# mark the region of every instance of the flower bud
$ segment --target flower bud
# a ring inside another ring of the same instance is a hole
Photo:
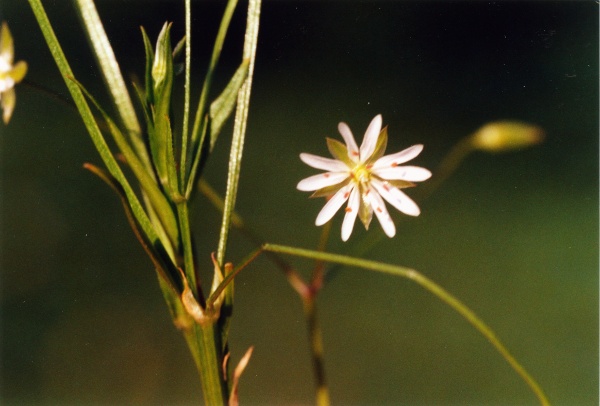
[[[544,131],[539,127],[526,123],[514,121],[500,121],[487,124],[482,127],[471,136],[471,143],[474,148],[490,152],[501,152],[528,147],[540,143],[544,137]]]

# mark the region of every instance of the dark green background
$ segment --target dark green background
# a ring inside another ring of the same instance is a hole
[[[391,153],[420,142],[426,150],[413,162],[433,170],[455,142],[489,120],[518,119],[540,124],[548,134],[543,145],[504,155],[473,154],[430,200],[419,202],[423,213],[415,219],[393,213],[399,235],[382,241],[367,257],[418,269],[461,299],[488,323],[545,390],[555,405],[598,405],[598,4],[594,2],[265,2],[237,210],[269,242],[313,248],[321,231],[312,224],[323,202],[295,190],[297,181],[316,172],[299,162],[300,151],[326,155],[325,136],[337,137],[336,123],[346,120],[359,138],[373,116],[381,112],[391,134],[388,149]],[[196,373],[182,338],[172,326],[150,263],[132,235],[117,198],[105,185],[81,168],[83,162],[101,163],[79,118],[66,106],[24,84],[17,87],[17,106],[10,126],[0,126],[1,183],[1,403],[14,404],[193,404],[202,398]],[[333,404],[482,405],[535,405],[535,398],[502,358],[475,330],[445,305],[410,282],[346,267],[335,274],[319,299],[327,369]],[[231,341],[233,360],[238,360],[249,345],[257,347],[240,387],[243,404],[310,404],[313,400],[312,379],[301,304],[279,271],[262,258],[239,276]],[[154,40],[164,20],[174,21],[175,38],[183,34],[183,2],[117,1],[98,1],[99,11],[127,79],[143,73],[143,49],[138,27],[144,25]],[[9,22],[16,44],[16,58],[29,61],[27,80],[67,94],[26,1],[2,1],[3,18]],[[77,76],[100,100],[107,100],[98,71],[69,1],[44,1]],[[198,93],[223,3],[194,3],[194,99]],[[200,197],[192,210],[200,263],[210,271],[209,252],[216,249],[219,215]],[[234,19],[216,88],[238,64],[244,25],[243,3]],[[216,188],[223,191],[230,133],[224,133],[207,168],[207,177]],[[366,233],[358,223],[349,243],[339,241],[340,215],[334,221],[330,251],[349,254]],[[227,259],[236,262],[254,248],[234,231]],[[375,221],[369,233],[381,233]]]

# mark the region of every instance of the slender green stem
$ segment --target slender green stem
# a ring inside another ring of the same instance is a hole
[[[180,193],[185,194],[185,188],[187,184],[186,173],[187,175],[187,160],[189,136],[190,99],[191,65],[191,0],[185,0],[185,30],[186,34],[185,43],[185,73],[184,96],[184,106],[182,132],[180,168],[180,178],[179,180],[181,187]]]
[[[309,295],[309,287],[304,281],[298,273],[286,260],[276,253],[272,252],[265,252],[265,254],[285,275],[293,289],[302,297]],[[251,242],[258,246],[262,246],[266,241],[256,233],[243,219],[239,214],[234,211],[231,214],[231,224],[240,230],[243,235]],[[224,208],[224,200],[204,179],[200,179],[198,183],[198,187],[200,191],[219,211],[223,212]]]
[[[224,261],[226,246],[231,219],[231,214],[234,209],[241,167],[242,154],[244,145],[252,84],[253,73],[255,61],[259,26],[261,0],[250,0],[248,7],[247,24],[244,42],[243,57],[245,60],[249,60],[248,74],[244,84],[241,88],[238,95],[237,106],[234,123],[233,137],[230,156],[227,184],[224,205],[224,212],[217,252],[217,262],[222,266]]]
[[[80,88],[72,79],[74,75],[71,69],[40,0],[28,0],[54,59],[90,136],[97,150],[110,173],[123,188],[129,204],[134,215],[144,233],[148,238],[151,244],[159,245],[159,237],[153,227],[147,215],[109,148],[100,130]],[[163,245],[169,245],[166,240]]]
[[[472,137],[468,136],[463,138],[457,142],[442,160],[437,169],[430,180],[422,185],[418,190],[418,195],[421,201],[430,196],[438,187],[454,173],[461,163],[473,150],[472,141]]]
[[[196,143],[202,134],[200,132],[201,123],[206,112],[206,108],[208,101],[208,95],[212,82],[212,78],[220,57],[221,52],[233,13],[237,4],[237,0],[229,0],[226,7],[218,32],[210,62],[202,90],[191,136],[192,143]],[[200,148],[202,147],[201,143],[196,148]]]
[[[549,402],[542,389],[532,376],[526,371],[501,342],[491,328],[480,319],[476,314],[460,301],[440,286],[415,270],[408,268],[341,255],[272,244],[265,244],[262,249],[269,251],[330,262],[389,274],[409,279],[433,294],[456,311],[487,339],[523,380],[537,397],[541,405],[549,405]]]
[[[215,330],[215,324],[209,323],[205,325],[194,324],[190,329],[185,331],[185,337],[196,364],[201,379],[201,383],[204,399],[206,405],[223,405],[227,404],[228,396],[228,389],[224,377],[222,365],[223,365],[223,356],[219,350],[220,346],[220,340],[219,335]]]
[[[316,388],[316,404],[319,406],[328,406],[330,403],[329,391],[326,383],[323,353],[323,344],[321,330],[318,321],[316,302],[316,296],[312,295],[303,299],[303,306],[309,338],[310,349]]]
[[[197,284],[195,265],[193,255],[193,249],[191,235],[191,231],[189,225],[188,201],[182,201],[177,204],[177,209],[179,224],[180,235],[183,253],[183,265],[184,273],[187,279],[191,289],[195,297],[200,299],[200,303],[203,303],[202,292]]]

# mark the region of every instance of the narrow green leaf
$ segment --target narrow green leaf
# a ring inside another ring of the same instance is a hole
[[[145,65],[145,82],[146,104],[146,108],[149,108],[149,106],[154,104],[154,89],[152,75],[152,67],[154,59],[154,51],[151,43],[143,27],[140,27],[144,44],[146,62]]]
[[[179,240],[177,222],[172,208],[153,178],[149,175],[121,132],[112,120],[91,95],[78,81],[72,79],[80,88],[101,114],[105,121],[116,143],[143,189],[147,193],[152,204],[157,212],[162,224],[166,231],[172,244],[176,247]]]
[[[230,155],[228,177],[225,198],[224,213],[221,228],[217,253],[217,260],[219,265],[223,265],[231,218],[235,205],[241,165],[242,155],[245,137],[248,115],[251,90],[259,28],[261,0],[250,0],[248,6],[247,24],[246,28],[243,55],[243,60],[249,60],[248,75],[244,84],[239,92],[236,113],[234,123],[233,137]]]
[[[244,60],[232,77],[225,89],[213,103],[211,103],[210,112],[210,152],[214,147],[215,143],[224,123],[230,116],[236,103],[239,90],[244,83],[248,73],[249,60]]]
[[[169,117],[166,117],[166,125],[165,130],[167,138],[166,141],[166,155],[167,165],[168,187],[170,194],[171,201],[175,202],[179,202],[183,199],[180,193],[179,188],[179,179],[177,171],[177,166],[175,161],[174,150],[174,143],[172,130],[170,125],[170,121]]]
[[[185,16],[185,59],[184,98],[183,118],[181,140],[180,169],[179,168],[180,176],[179,182],[182,188],[184,188],[187,181],[189,161],[188,158],[189,131],[190,107],[190,93],[191,71],[191,0],[184,0]],[[187,195],[186,190],[181,191]]]
[[[61,74],[94,144],[109,172],[121,185],[127,198],[129,206],[143,232],[153,246],[159,246],[161,242],[138,199],[111,152],[98,126],[81,90],[72,79],[74,76],[40,0],[28,0],[54,59]],[[165,244],[170,243],[166,240]]]
[[[491,328],[480,319],[472,310],[440,286],[417,271],[413,269],[354,257],[273,244],[263,244],[263,250],[273,252],[355,267],[388,274],[405,278],[414,282],[437,297],[452,308],[458,313],[486,338],[524,381],[538,398],[541,405],[549,405],[548,400],[540,386],[518,362],[501,342]]]
[[[217,36],[215,42],[211,59],[204,83],[199,102],[191,135],[191,142],[194,147],[191,152],[194,156],[196,149],[202,148],[204,133],[200,130],[203,126],[202,122],[206,117],[206,109],[210,88],[212,84],[212,79],[218,63],[231,19],[235,10],[238,0],[229,0],[222,18]]]
[[[153,111],[154,125],[154,137],[149,141],[153,159],[158,174],[162,184],[168,187],[168,156],[170,125],[169,120],[169,116],[171,105],[171,96],[173,76],[173,66],[172,53],[170,41],[170,23],[165,23],[158,37],[155,56],[152,68],[153,87],[155,102]]]
[[[139,123],[128,91],[117,61],[95,6],[93,0],[75,0],[87,33],[87,37],[92,46],[103,77],[117,109],[119,116],[129,135],[132,144],[138,155],[147,169],[151,168],[149,156],[141,135],[141,128]]]

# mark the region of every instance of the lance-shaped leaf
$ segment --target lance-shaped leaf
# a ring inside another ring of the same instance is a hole
[[[163,194],[153,178],[149,174],[123,135],[114,122],[84,87],[83,85],[74,79],[72,79],[80,88],[89,100],[91,101],[101,114],[107,125],[116,143],[143,189],[147,194],[152,205],[156,211],[167,234],[171,243],[176,247],[179,241],[177,223],[173,210],[166,198]]]
[[[154,104],[154,94],[152,74],[152,67],[154,59],[154,51],[151,44],[150,40],[145,31],[143,27],[140,27],[144,44],[145,54],[146,59],[145,68],[145,83],[146,103],[146,107],[149,108],[149,106]]]
[[[170,41],[170,23],[165,23],[158,37],[152,71],[153,89],[155,102],[153,108],[154,129],[155,131],[154,136],[149,140],[152,153],[153,161],[162,184],[167,185],[168,181],[168,143],[171,138],[170,133],[169,117],[173,76],[173,68],[172,53]]]
[[[244,60],[235,73],[224,90],[215,101],[211,104],[210,111],[210,150],[211,152],[219,134],[225,122],[230,116],[235,106],[239,90],[244,83],[248,73],[249,60]]]
[[[76,0],[77,8],[80,13],[88,39],[92,47],[103,77],[114,103],[117,108],[117,112],[123,125],[125,126],[131,142],[134,149],[148,170],[150,170],[151,165],[150,160],[146,146],[141,137],[141,128],[139,123],[126,85],[120,70],[119,65],[109,41],[99,16],[93,0]]]
[[[138,225],[151,244],[156,247],[163,245],[134,191],[126,178],[107,144],[99,128],[80,87],[72,80],[74,76],[40,0],[28,0],[46,41],[49,49],[58,67],[68,89],[76,105],[95,147],[110,173],[120,185]]]

